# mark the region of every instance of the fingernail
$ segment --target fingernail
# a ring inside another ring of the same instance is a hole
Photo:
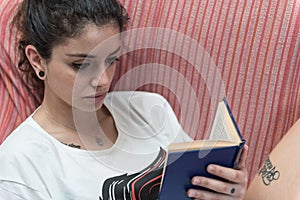
[[[213,172],[215,170],[215,166],[211,165],[208,166],[208,171],[211,172]]]
[[[192,198],[193,197],[195,196],[195,192],[191,190],[189,191],[188,192],[188,196]]]
[[[200,184],[201,180],[199,178],[195,178],[194,180],[193,178],[193,184]]]

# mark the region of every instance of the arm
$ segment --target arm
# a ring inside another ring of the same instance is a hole
[[[223,178],[230,181],[228,182],[224,182],[217,180],[209,178],[196,176],[192,178],[192,184],[208,188],[217,192],[218,193],[201,190],[197,190],[191,189],[187,192],[188,196],[197,199],[222,199],[227,200],[239,199],[243,199],[247,188],[248,174],[245,166],[248,148],[245,144],[240,160],[239,165],[236,169],[228,168],[212,164],[208,166],[207,170],[210,173]]]
[[[250,185],[246,195],[246,199],[270,199],[274,200],[279,199],[300,199],[299,183],[300,185],[300,172],[299,168],[300,164],[300,159],[299,155],[300,151],[300,147],[299,143],[300,139],[300,118],[294,125],[286,134],[283,138],[274,149],[266,160],[263,165],[254,178]]]

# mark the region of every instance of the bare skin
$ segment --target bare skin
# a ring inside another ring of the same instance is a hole
[[[247,192],[245,199],[269,200],[277,200],[286,199],[295,200],[300,199],[300,193],[299,189],[300,179],[299,180],[300,174],[299,169],[300,159],[299,154],[300,150],[299,146],[300,136],[300,120],[298,120],[277,145],[266,160],[252,181]]]

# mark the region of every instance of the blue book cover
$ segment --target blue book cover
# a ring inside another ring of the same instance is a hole
[[[162,182],[159,197],[160,200],[186,200],[190,199],[186,193],[188,189],[192,188],[201,189],[206,189],[191,184],[191,178],[194,176],[203,176],[221,179],[220,177],[217,177],[207,173],[206,169],[209,164],[216,164],[228,167],[234,168],[236,165],[244,145],[245,141],[242,137],[226,100],[225,98],[219,105],[216,114],[211,133],[211,136],[209,140],[197,140],[190,142],[171,144],[168,151],[168,155],[163,174]]]

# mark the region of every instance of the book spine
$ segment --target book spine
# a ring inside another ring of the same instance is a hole
[[[236,154],[235,160],[233,165],[234,169],[235,167],[236,169],[239,164],[241,154],[244,146],[246,142],[246,140],[242,139],[242,141],[238,147],[237,152],[237,156]]]
[[[231,118],[236,130],[237,130],[238,133],[240,138],[242,139],[242,136],[237,124],[232,112],[228,103],[226,97],[224,97],[223,100],[225,104],[229,114]]]

